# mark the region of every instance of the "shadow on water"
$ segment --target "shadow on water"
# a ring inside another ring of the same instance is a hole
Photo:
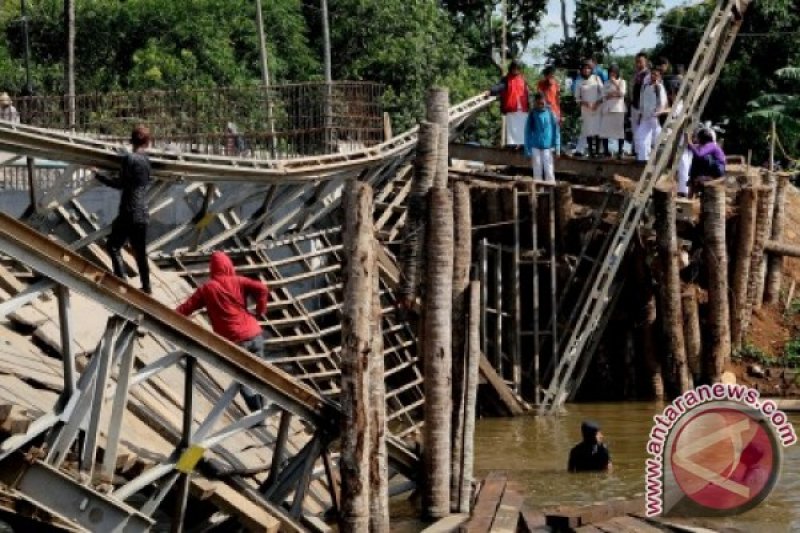
[[[586,504],[618,497],[630,497],[644,492],[644,464],[647,457],[646,446],[654,415],[660,413],[664,406],[653,403],[628,402],[609,404],[572,404],[565,415],[557,417],[523,417],[511,419],[481,419],[476,428],[475,464],[476,476],[480,477],[493,470],[508,471],[509,478],[520,484],[532,506],[538,508],[562,504],[575,505]],[[731,527],[745,531],[800,531],[800,444],[785,449],[781,478],[773,494],[761,505],[745,514],[733,518],[703,520],[710,527]],[[569,451],[580,439],[580,422],[589,418],[600,423],[611,453],[614,469],[613,474],[567,474],[566,467]],[[800,431],[800,416],[791,416],[796,429]]]

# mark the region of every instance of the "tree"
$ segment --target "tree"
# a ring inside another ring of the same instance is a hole
[[[766,124],[774,122],[776,126],[778,139],[782,139],[782,145],[788,146],[791,151],[796,150],[800,144],[800,93],[796,89],[790,93],[791,88],[796,86],[796,82],[800,81],[800,67],[787,67],[778,70],[775,74],[776,79],[783,81],[787,92],[767,93],[760,96],[749,102],[748,106],[750,110],[745,117],[763,128]]]
[[[573,17],[574,35],[570,36],[565,30],[565,37],[562,41],[551,46],[547,53],[548,59],[555,64],[577,68],[583,58],[608,55],[611,51],[612,36],[605,36],[601,34],[601,21],[616,20],[624,24],[638,24],[650,22],[658,9],[662,6],[661,0],[612,0],[605,2],[597,2],[590,0],[577,0]]]

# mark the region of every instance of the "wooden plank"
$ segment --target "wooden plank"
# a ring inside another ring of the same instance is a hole
[[[505,473],[501,472],[490,472],[483,482],[474,508],[470,520],[461,527],[459,531],[470,533],[488,533],[492,525],[493,520],[499,504],[505,490],[507,482],[507,477]]]
[[[501,500],[490,530],[491,533],[516,533],[520,517],[520,510],[524,502],[525,497],[515,490],[510,490],[508,484]]]
[[[262,507],[258,505],[230,486],[220,481],[210,481],[203,478],[197,478],[198,482],[192,481],[191,492],[198,497],[204,497],[211,503],[223,511],[237,517],[248,531],[267,533],[277,533],[280,528],[280,521]]]
[[[636,518],[630,516],[614,517],[607,521],[591,525],[605,533],[663,533],[663,529],[656,527]]]
[[[463,513],[459,514],[453,514],[436,522],[427,528],[423,529],[421,533],[449,533],[455,531],[468,521],[470,515]]]
[[[480,372],[496,395],[510,416],[518,416],[525,413],[525,409],[523,405],[506,384],[504,380],[498,375],[485,355],[481,355],[479,367]]]
[[[519,527],[520,533],[533,533],[546,527],[546,518],[544,514],[538,511],[531,510],[523,505],[520,514],[520,520]]]

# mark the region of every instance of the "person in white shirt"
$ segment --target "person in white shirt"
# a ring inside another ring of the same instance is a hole
[[[606,140],[606,150],[610,140],[616,139],[618,144],[618,157],[622,158],[625,134],[624,125],[626,109],[625,98],[627,87],[625,80],[620,77],[620,68],[616,65],[612,65],[609,70],[609,80],[604,84],[603,93],[603,102],[601,106],[601,116],[600,137]],[[612,154],[606,152],[607,157]]]
[[[0,94],[0,120],[16,123],[20,122],[19,114],[15,107],[12,105],[12,101],[10,97],[5,91]]]
[[[600,119],[600,107],[602,100],[603,83],[598,75],[593,74],[593,64],[585,61],[581,69],[581,75],[576,81],[575,98],[581,109],[581,131],[580,136],[587,139],[589,156],[594,157],[598,155],[599,147]]]
[[[637,131],[640,121],[640,116],[639,106],[642,90],[649,84],[650,78],[649,60],[645,53],[641,52],[636,55],[635,62],[635,72],[630,85],[631,90],[630,99],[630,122],[634,152],[637,145]]]
[[[654,145],[661,132],[661,126],[659,120],[660,115],[667,111],[668,102],[667,95],[662,83],[660,71],[653,69],[650,74],[650,84],[643,88],[641,95],[639,109],[641,116],[640,122],[636,132],[636,153],[638,161],[647,161]]]

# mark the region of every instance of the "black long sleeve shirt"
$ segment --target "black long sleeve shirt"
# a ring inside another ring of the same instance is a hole
[[[114,177],[98,173],[94,176],[103,184],[122,191],[117,218],[133,223],[144,224],[149,223],[149,215],[146,198],[147,190],[151,182],[151,165],[147,156],[139,153],[127,153],[123,158],[119,175]]]

